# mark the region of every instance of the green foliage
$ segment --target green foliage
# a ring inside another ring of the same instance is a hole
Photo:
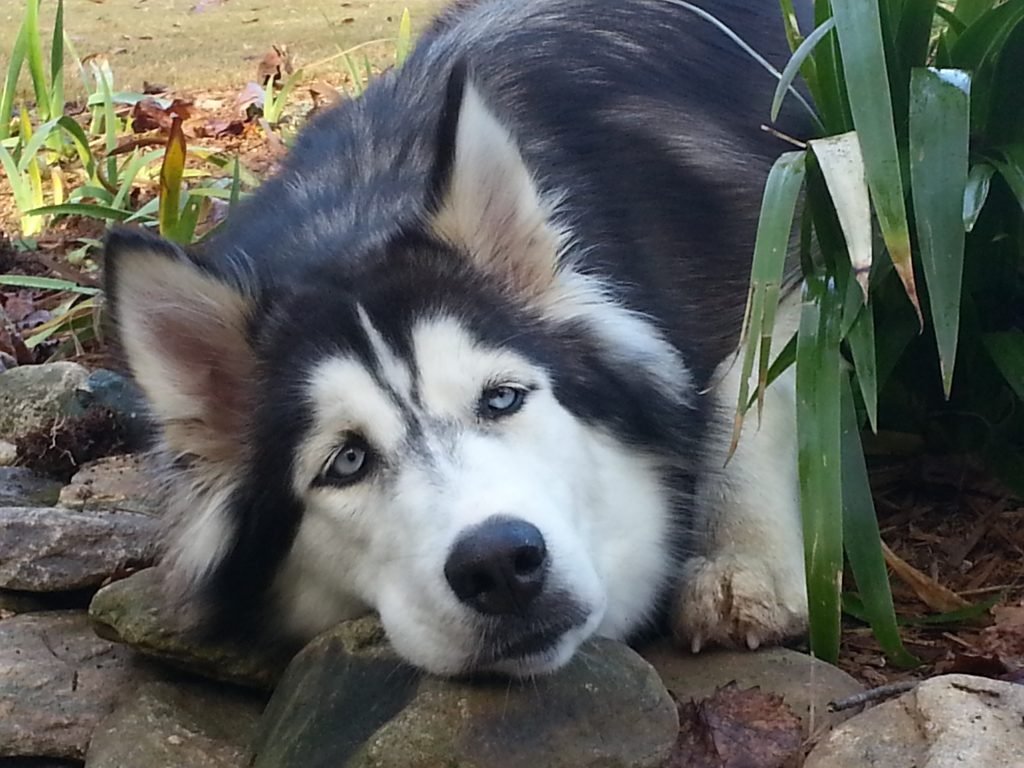
[[[894,663],[913,663],[900,642],[859,435],[862,426],[918,435],[926,450],[972,455],[1019,493],[1024,489],[1024,108],[1019,82],[1024,66],[1024,0],[960,0],[952,10],[930,0],[815,0],[815,29],[798,30],[789,0],[780,0],[794,57],[782,73],[771,113],[774,117],[797,73],[802,73],[825,131],[809,142],[800,228],[804,292],[795,356],[789,344],[770,366],[759,364],[756,386],[762,388],[795,358],[797,368],[799,461],[811,618],[811,645],[817,655],[834,659],[838,650],[843,553],[857,584],[856,615],[869,623]],[[765,274],[778,275],[777,254],[755,252],[745,340],[745,373],[768,342],[764,320],[772,315],[778,294],[765,291]],[[768,179],[761,221],[788,233],[794,217],[790,203],[779,199]],[[738,419],[755,401],[745,389],[739,400]],[[881,229],[881,244],[873,235],[868,200]],[[871,252],[884,245],[889,259],[876,260]]]
[[[57,0],[56,12],[53,30],[48,74],[45,66],[39,18],[40,0],[25,0],[25,10],[16,40],[9,59],[3,90],[0,94],[0,140],[8,138],[11,134],[13,110],[17,87],[23,66],[27,63],[36,100],[36,109],[39,119],[44,122],[63,116],[65,103],[64,98],[63,65],[64,31],[63,26],[64,0]]]

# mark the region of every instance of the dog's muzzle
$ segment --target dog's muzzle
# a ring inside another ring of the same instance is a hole
[[[535,600],[543,590],[548,568],[548,557],[543,535],[534,525],[520,519],[495,516],[464,532],[457,540],[446,562],[444,570],[447,582],[460,601],[481,614],[491,616],[526,615]]]
[[[588,614],[565,590],[546,589],[551,563],[543,535],[537,527],[524,520],[506,516],[494,516],[463,532],[456,541],[447,559],[444,570],[447,582],[457,598],[485,620],[481,634],[481,646],[476,655],[479,663],[488,664],[543,655],[555,648],[566,633],[586,622]]]

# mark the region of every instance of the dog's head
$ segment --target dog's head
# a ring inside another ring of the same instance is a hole
[[[413,664],[444,675],[483,668],[525,674],[557,668],[593,633],[622,637],[650,616],[665,585],[671,561],[666,459],[686,409],[687,374],[676,353],[649,321],[625,309],[605,284],[574,269],[569,231],[550,195],[542,194],[509,132],[457,70],[437,128],[436,156],[419,227],[404,226],[357,254],[340,254],[279,287],[254,279],[246,256],[223,242],[211,263],[148,235],[119,231],[108,240],[107,265],[112,311],[125,356],[159,420],[174,479],[174,524],[167,555],[170,567],[224,609],[269,602],[280,625],[306,636],[367,610],[377,610],[396,649]],[[241,215],[253,217],[274,201],[256,199]],[[281,257],[300,261],[310,254],[288,253]]]

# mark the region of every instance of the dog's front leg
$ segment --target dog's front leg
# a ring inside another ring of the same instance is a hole
[[[697,553],[684,563],[674,614],[674,629],[677,637],[695,652],[710,644],[755,648],[804,633],[808,619],[798,484],[794,368],[790,369],[767,389],[760,427],[754,412],[749,413],[736,451],[726,464],[732,422],[737,400],[741,365],[728,360],[719,371],[717,386],[707,395],[715,398],[715,412],[711,426],[706,469],[697,484]]]

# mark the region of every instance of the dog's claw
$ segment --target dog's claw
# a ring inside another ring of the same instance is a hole
[[[751,651],[755,651],[759,648],[761,641],[757,634],[751,631],[747,633],[746,638],[746,645]]]
[[[695,635],[692,639],[691,644],[691,652],[694,654],[699,654],[703,646],[703,640],[699,635]]]

